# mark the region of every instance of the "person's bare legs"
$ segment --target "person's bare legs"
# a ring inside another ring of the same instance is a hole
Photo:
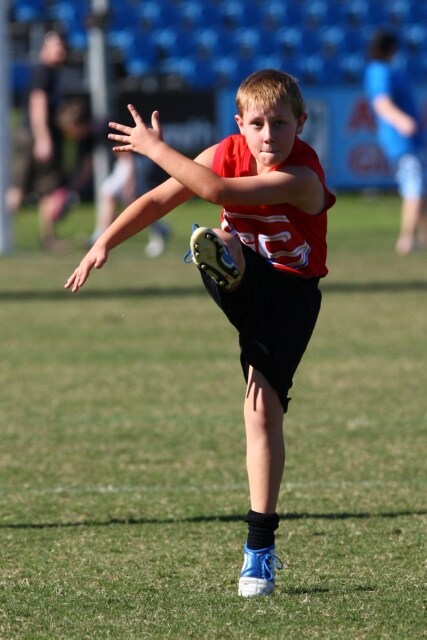
[[[62,207],[65,190],[61,188],[59,188],[53,192],[40,198],[38,205],[39,211],[39,227],[40,241],[43,247],[48,251],[61,253],[70,250],[70,246],[68,241],[57,237],[56,230],[56,224],[58,221],[58,210]]]
[[[55,230],[54,219],[55,203],[53,193],[40,198],[38,206],[39,208],[39,230],[41,243],[46,248],[50,248],[55,241]]]
[[[22,206],[23,200],[23,192],[21,188],[12,186],[7,190],[6,195],[6,207],[9,213],[13,215],[18,212],[19,208]]]
[[[244,405],[244,417],[247,444],[246,461],[250,495],[250,508],[245,518],[248,525],[247,541],[244,546],[244,558],[238,585],[238,594],[243,597],[267,596],[275,589],[275,570],[283,569],[283,563],[275,554],[275,531],[279,525],[280,518],[276,512],[279,493],[284,470],[285,452],[283,429],[283,421],[284,411],[277,392],[259,371],[250,366]],[[228,271],[223,269],[224,252],[218,251],[218,241],[214,242],[208,231],[202,228],[194,230],[190,244],[194,261],[200,269],[211,274],[215,281],[227,280]],[[243,284],[246,270],[245,258],[240,240],[231,234],[216,228],[212,230],[221,240],[232,259],[235,279],[229,279],[224,294],[234,296],[233,291]],[[211,241],[217,248],[212,250]]]
[[[285,448],[283,428],[283,422],[284,416],[283,407],[276,392],[260,372],[250,367],[244,406],[244,414],[247,444],[247,454],[246,458],[251,504],[251,509],[259,513],[270,514],[276,511],[278,499],[285,463]]]
[[[95,228],[90,239],[90,243],[93,245],[98,238],[112,223],[116,219],[119,204],[114,196],[107,192],[103,193],[101,189],[100,198],[100,204],[99,209],[97,212],[97,216]]]
[[[401,214],[401,221],[399,237],[396,244],[396,252],[401,255],[405,255],[416,249],[417,233],[420,226],[423,215],[423,199],[418,197],[408,197],[402,199]]]
[[[247,443],[247,467],[251,504],[251,509],[259,513],[275,513],[284,469],[285,451],[283,430],[284,410],[277,393],[260,372],[250,367],[244,406],[244,415]],[[231,234],[218,228],[212,230],[222,239],[242,276],[245,271],[245,262],[240,241]],[[240,280],[235,287],[240,285]]]
[[[418,242],[421,249],[427,249],[427,200],[425,197],[424,199],[418,227]]]
[[[259,371],[250,366],[244,408],[244,414],[247,444],[247,470],[249,483],[251,508],[247,514],[245,519],[249,526],[247,542],[244,547],[244,559],[238,586],[238,594],[244,597],[267,596],[275,589],[275,569],[283,569],[283,562],[275,555],[274,532],[279,524],[279,517],[276,511],[285,462],[285,449],[283,429],[283,407],[276,392]]]

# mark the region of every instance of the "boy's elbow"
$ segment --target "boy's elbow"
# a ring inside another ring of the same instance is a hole
[[[216,205],[221,205],[224,201],[223,194],[223,190],[217,186],[207,185],[201,185],[200,192],[200,197],[204,200]]]

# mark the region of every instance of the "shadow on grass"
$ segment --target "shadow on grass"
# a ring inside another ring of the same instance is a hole
[[[77,297],[81,301],[105,300],[118,299],[157,297],[179,297],[207,295],[202,285],[187,287],[163,287],[123,288],[103,290],[104,289],[86,289],[79,292]],[[63,289],[53,290],[33,290],[11,291],[4,291],[0,293],[0,301],[5,302],[12,301],[33,302],[31,301],[75,300],[77,296]]]
[[[187,287],[154,287],[106,289],[86,289],[78,293],[79,300],[83,301],[123,299],[130,298],[181,297],[207,295],[201,283],[195,286]],[[427,291],[427,281],[377,282],[329,282],[321,283],[321,289],[326,294],[336,293],[341,294],[372,293],[398,293],[414,291]],[[62,289],[55,290],[38,290],[4,291],[0,293],[0,301],[5,302],[20,301],[24,302],[75,299],[73,295]]]
[[[334,590],[327,587],[290,587],[288,586],[283,590],[286,595],[308,595],[306,596],[328,593]],[[351,592],[374,592],[378,589],[370,585],[356,585],[348,590]]]
[[[102,527],[120,525],[158,525],[184,523],[231,522],[240,522],[244,521],[244,515],[210,515],[206,516],[200,516],[176,518],[110,518],[106,520],[94,520],[88,519],[80,521],[70,522],[8,523],[0,523],[0,529],[39,529],[85,527]],[[411,511],[386,512],[373,513],[365,512],[319,513],[287,513],[282,516],[282,520],[302,520],[306,519],[327,520],[338,520],[357,519],[394,518],[427,515],[427,510],[417,510]]]
[[[313,595],[325,593],[329,593],[331,590],[330,588],[322,587],[298,587],[294,588],[286,587],[283,592],[289,595]]]

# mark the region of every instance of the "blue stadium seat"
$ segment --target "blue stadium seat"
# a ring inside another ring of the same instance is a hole
[[[51,4],[48,13],[49,19],[60,23],[62,28],[67,36],[68,45],[73,49],[83,50],[87,48],[88,42],[88,35],[87,18],[90,13],[90,7],[79,2],[73,2],[70,0],[61,0]]]
[[[199,64],[212,63],[216,56],[220,55],[224,55],[234,48],[228,33],[226,41],[227,46],[225,46],[222,38],[220,32],[213,29],[196,29],[198,30],[181,31],[180,36],[184,44],[180,46],[181,55],[191,57]]]
[[[402,33],[401,39],[404,47],[409,55],[418,54],[427,55],[427,26],[423,24],[409,24]]]
[[[301,23],[301,17],[302,13],[300,5],[296,2],[286,3],[280,0],[273,0],[262,5],[261,15],[259,23],[262,29],[267,30],[279,29],[283,27],[291,27]]]
[[[197,29],[193,34],[192,42],[195,51],[199,57],[215,59],[216,57],[229,51],[231,46],[228,35],[222,35],[220,30],[213,28]]]
[[[407,23],[411,18],[411,8],[410,3],[406,0],[390,0],[386,3],[387,7],[387,16],[390,23],[396,27],[399,27]]]
[[[190,0],[182,3],[179,7],[179,26],[187,30],[194,29],[208,28],[212,25],[219,24],[221,20],[220,6],[207,2],[201,2],[197,0]]]
[[[68,23],[77,13],[76,7],[68,0],[61,0],[51,4],[49,10],[49,17],[60,21],[66,23]]]
[[[283,58],[278,55],[273,54],[269,55],[265,55],[257,56],[254,60],[254,66],[256,70],[269,69],[282,69],[287,71],[283,65]]]
[[[153,44],[141,33],[128,30],[128,37],[124,39],[120,46],[122,53],[124,66],[127,74],[131,76],[137,76],[154,71],[157,60],[157,52]]]
[[[339,62],[341,66],[343,80],[348,84],[361,84],[363,81],[363,76],[366,63],[366,57],[361,53],[354,53],[352,54],[346,54],[340,57]]]
[[[412,82],[425,82],[427,71],[427,65],[425,56],[419,56],[418,54],[412,55],[406,55],[400,50],[399,50],[393,60],[393,64],[410,78]]]
[[[377,27],[387,25],[387,2],[374,2],[370,1],[368,4],[368,15],[366,19],[368,24],[373,25]]]
[[[254,65],[255,69],[278,69],[291,75],[298,79],[300,78],[301,73],[301,69],[299,60],[295,58],[289,59],[284,58],[279,55],[273,54],[257,57],[254,61]]]
[[[19,62],[15,61],[11,66],[11,78],[13,90],[21,95],[25,94],[28,88],[31,70],[31,65],[27,62]]]
[[[124,65],[125,69],[127,75],[131,77],[138,77],[152,73],[154,71],[153,67],[147,60],[140,58],[129,58],[124,61]]]
[[[353,0],[352,2],[346,3],[343,9],[343,22],[344,26],[348,25],[352,27],[360,27],[364,25],[368,22],[369,18],[369,4],[367,0]]]
[[[136,6],[123,2],[121,4],[111,3],[109,11],[109,18],[108,22],[110,31],[118,31],[124,29],[128,29],[138,23],[139,15]]]
[[[293,26],[291,27],[283,27],[277,31],[274,35],[272,46],[276,49],[278,54],[288,57],[301,55],[304,49],[304,33],[302,29],[298,27]]]
[[[253,28],[240,28],[233,32],[230,36],[235,53],[237,57],[245,59],[248,57],[254,57],[260,54],[261,50],[263,44],[268,44],[262,38],[260,30]]]
[[[348,25],[345,31],[345,43],[344,54],[353,54],[361,53],[366,55],[367,45],[372,36],[372,30],[365,26]]]
[[[221,11],[221,22],[223,27],[230,29],[236,29],[245,25],[245,4],[239,0],[229,0],[231,1],[223,3],[220,7]]]
[[[271,0],[110,0],[110,16],[107,34],[107,45],[122,50],[126,73],[139,74],[155,71],[159,62],[164,61],[163,67],[179,67],[181,75],[189,82],[204,86],[209,82],[236,86],[243,76],[255,68],[278,65],[298,77],[303,76],[311,82],[358,82],[369,42],[374,31],[381,26],[394,26],[401,39],[400,62],[419,82],[425,82],[427,77],[427,0]],[[91,13],[91,0],[10,0],[12,18],[24,22],[57,22],[61,24],[73,49],[86,49],[88,40],[86,17]]]
[[[302,10],[302,24],[310,29],[330,26],[330,25],[340,21],[340,15],[341,11],[340,6],[338,3],[331,2],[331,0],[313,0],[315,1],[304,3]]]
[[[155,0],[144,1],[136,3],[136,12],[138,16],[138,22],[143,30],[150,30],[166,28],[178,24],[179,13],[176,7],[162,6],[162,3]]]
[[[169,58],[176,58],[180,56],[184,56],[190,53],[192,48],[192,41],[184,32],[171,28],[164,28],[153,31],[153,33],[146,37],[157,51],[157,59],[162,60]]]
[[[217,56],[212,62],[212,68],[215,75],[216,85],[224,87],[236,87],[242,79],[239,68],[238,62],[234,56]]]
[[[43,19],[45,15],[46,11],[43,0],[20,0],[19,2],[15,2],[13,8],[13,13],[16,20],[22,22],[26,22],[39,21]]]
[[[425,25],[427,21],[427,4],[425,1],[415,0],[406,0],[409,9],[408,22],[413,24],[416,23]]]
[[[319,35],[319,39],[321,47],[321,54],[327,57],[331,57],[341,55],[345,51],[347,42],[346,41],[346,29],[338,25],[334,25],[320,30]]]
[[[281,63],[279,68],[285,72],[293,76],[298,80],[300,79],[302,74],[301,63],[299,59],[295,58],[289,59],[281,59]]]
[[[202,90],[213,86],[215,82],[215,76],[211,64],[199,62],[190,57],[180,57],[178,58],[170,58],[161,62],[158,68],[161,73],[167,75],[175,75],[180,76],[185,83],[192,88]]]
[[[316,84],[329,85],[342,83],[344,79],[339,59],[335,58],[327,59],[320,55],[312,55],[303,58],[300,63],[300,78],[302,82],[309,84]]]

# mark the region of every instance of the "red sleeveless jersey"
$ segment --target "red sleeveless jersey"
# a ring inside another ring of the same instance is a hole
[[[294,145],[290,154],[283,163],[272,169],[276,170],[287,166],[307,166],[317,174],[325,190],[325,209],[317,215],[309,214],[286,202],[277,205],[241,206],[234,205],[223,209],[221,216],[221,228],[238,236],[243,243],[264,257],[276,268],[305,278],[316,277],[324,277],[328,271],[326,265],[327,245],[326,241],[327,223],[327,211],[335,202],[336,198],[327,188],[323,169],[316,153],[308,144],[296,137]],[[237,177],[250,175],[250,167],[251,155],[244,136],[238,134],[229,136],[220,142],[217,148],[212,169],[219,175],[225,177]]]

